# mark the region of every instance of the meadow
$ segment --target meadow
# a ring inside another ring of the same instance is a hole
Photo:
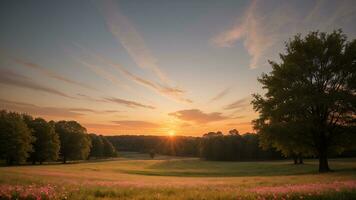
[[[158,156],[152,160],[146,154],[124,153],[119,159],[63,164],[47,164],[33,166],[29,165],[8,167],[0,167],[0,189],[1,199],[7,199],[11,196],[20,199],[124,199],[284,199],[351,199],[356,197],[356,159],[335,159],[330,161],[330,166],[336,171],[329,173],[321,174],[317,172],[317,160],[306,160],[304,165],[293,165],[290,160],[280,161],[240,162],[217,162],[205,161],[194,158],[186,158],[163,156]]]

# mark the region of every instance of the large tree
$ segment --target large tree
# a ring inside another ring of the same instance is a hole
[[[264,96],[254,95],[253,105],[255,110],[260,113],[259,117],[255,122],[255,126],[262,140],[269,140],[273,146],[281,148],[296,147],[300,151],[311,153],[317,155],[319,159],[319,172],[329,171],[328,158],[332,153],[339,153],[355,144],[352,144],[355,133],[356,82],[356,40],[349,41],[340,29],[329,34],[321,32],[312,32],[303,38],[300,34],[296,36],[286,44],[286,52],[280,55],[280,63],[270,61],[273,70],[267,74],[263,74],[258,80],[267,91]]]
[[[91,143],[89,135],[87,133],[85,128],[75,121],[60,121],[55,123],[55,130],[59,135],[60,140],[61,144],[60,151],[60,155],[64,164],[67,160],[71,160],[86,159],[88,156],[90,151]]]
[[[40,164],[45,161],[53,161],[57,160],[59,152],[60,146],[59,136],[55,131],[53,123],[47,123],[44,119],[40,118],[33,119],[30,115],[23,115],[24,120],[29,128],[31,129],[33,137],[37,139],[33,143],[33,147],[34,151],[30,155],[30,159],[34,165],[36,162],[40,162]]]
[[[32,137],[30,129],[28,128],[21,115],[13,112],[9,112],[2,110],[0,113],[0,159],[5,159],[8,165],[16,163],[17,164],[26,160],[32,150],[32,146],[31,144],[35,139]]]

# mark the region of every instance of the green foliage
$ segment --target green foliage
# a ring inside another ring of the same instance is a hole
[[[130,151],[146,153],[148,154],[150,150],[154,149],[157,154],[171,155],[180,156],[192,156],[199,157],[199,145],[200,139],[199,137],[177,136],[172,137],[166,136],[159,136],[137,135],[120,135],[116,136],[105,136],[114,146],[118,151]]]
[[[102,136],[100,136],[103,142],[103,155],[106,157],[113,157],[117,156],[117,153],[115,148],[112,144],[106,137]]]
[[[90,151],[89,158],[98,158],[111,157],[115,157],[117,156],[117,152],[115,148],[112,144],[105,136],[93,134],[89,134],[91,141],[92,146],[91,147]]]
[[[86,133],[86,129],[80,125],[80,124],[75,121],[60,121],[55,123],[55,129],[59,136],[61,143],[60,154],[63,160],[63,163],[66,163],[67,160],[71,160],[86,159],[88,156],[90,151],[91,145],[90,136]]]
[[[30,115],[24,115],[23,116],[28,127],[32,130],[32,135],[37,139],[33,143],[34,150],[31,154],[30,159],[33,163],[37,162],[41,163],[45,161],[54,161],[58,159],[58,157],[60,146],[59,136],[55,131],[54,124],[46,122],[44,119],[40,118],[33,119]]]
[[[155,155],[155,150],[153,149],[152,148],[149,152],[150,158],[153,159],[154,159]]]
[[[272,70],[269,74],[264,74],[258,79],[267,91],[263,98],[261,95],[254,95],[253,105],[255,110],[261,115],[254,122],[261,139],[261,145],[265,147],[272,146],[280,150],[287,155],[295,153],[312,154],[317,155],[320,160],[319,171],[329,171],[327,159],[330,154],[338,153],[355,145],[352,141],[355,137],[356,90],[355,86],[356,62],[356,40],[347,43],[347,37],[340,30],[329,34],[317,32],[312,32],[303,39],[299,34],[286,44],[286,53],[280,55],[281,63],[271,62]]]
[[[31,144],[35,139],[31,136],[31,132],[24,121],[21,115],[19,114],[2,110],[0,113],[0,158],[5,159],[8,164],[20,163],[26,160],[32,150],[32,146]]]
[[[205,159],[209,160],[228,161],[260,160],[275,159],[280,159],[282,155],[272,150],[264,150],[259,147],[258,142],[258,138],[256,134],[252,134],[248,133],[240,135],[236,129],[229,131],[229,135],[224,135],[220,132],[210,132],[204,135],[201,141],[200,146],[200,156]]]
[[[102,139],[103,138],[95,134],[89,134],[89,136],[91,140],[91,144],[92,144],[89,155],[89,158],[99,158],[104,157],[104,144]]]

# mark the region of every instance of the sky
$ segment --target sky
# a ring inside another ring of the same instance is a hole
[[[137,0],[118,1],[110,0],[97,1],[93,0],[65,0],[61,1],[47,0],[1,0],[0,8],[0,109],[26,113],[49,120],[74,120],[86,127],[88,132],[108,135],[131,134],[200,136],[211,131],[227,131],[236,128],[240,133],[253,132],[251,121],[258,116],[250,104],[254,93],[265,93],[257,79],[262,73],[268,73],[271,69],[267,60],[279,61],[278,53],[284,53],[284,43],[297,34],[304,35],[311,31],[331,31],[341,28],[351,41],[356,35],[356,2],[351,0],[318,1],[304,0],[287,1],[281,0],[255,1],[224,0],[220,1],[200,0],[184,0],[180,1],[164,0],[141,1]]]

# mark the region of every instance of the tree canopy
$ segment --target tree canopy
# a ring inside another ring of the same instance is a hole
[[[32,142],[34,142],[36,138],[32,137],[30,129],[28,128],[21,115],[13,112],[9,112],[2,110],[0,113],[0,158],[6,160],[7,164],[11,165],[12,164],[18,164],[24,161],[29,157],[29,153],[33,151],[32,146]]]
[[[29,128],[31,129],[33,137],[37,139],[33,143],[33,147],[34,151],[30,155],[30,160],[34,163],[39,162],[41,163],[45,161],[53,161],[57,160],[59,154],[60,144],[59,138],[57,133],[56,133],[54,128],[54,124],[46,122],[44,119],[40,118],[33,119],[30,115],[23,115],[24,120]]]
[[[280,55],[280,63],[270,61],[272,72],[263,75],[258,79],[266,91],[264,96],[255,94],[252,102],[255,110],[259,112],[259,118],[254,121],[254,126],[260,136],[262,145],[267,146],[269,145],[283,151],[285,154],[300,153],[315,155],[319,157],[319,172],[329,171],[328,158],[331,154],[339,153],[353,146],[352,142],[355,135],[355,120],[356,92],[355,88],[356,64],[356,40],[348,41],[346,35],[340,30],[329,34],[321,32],[312,32],[304,37],[298,35],[286,43],[286,52]]]
[[[86,132],[85,128],[75,121],[60,121],[55,123],[55,129],[59,136],[61,144],[60,153],[60,155],[64,164],[68,159],[73,160],[86,159],[88,156],[90,151],[91,145],[91,141],[89,136]]]

